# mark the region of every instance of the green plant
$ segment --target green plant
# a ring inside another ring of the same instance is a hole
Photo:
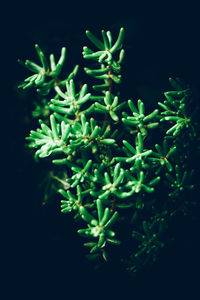
[[[115,253],[119,261],[125,264],[127,270],[135,271],[156,260],[159,250],[165,245],[165,237],[170,220],[180,212],[186,214],[191,207],[188,198],[192,190],[196,188],[197,184],[195,180],[195,167],[191,162],[191,156],[197,154],[199,141],[197,137],[199,133],[198,115],[199,109],[194,103],[194,96],[191,88],[185,85],[179,78],[168,79],[174,90],[164,93],[165,100],[158,103],[158,107],[150,111],[145,112],[145,105],[142,100],[122,99],[119,86],[122,80],[121,70],[125,52],[122,47],[125,31],[122,27],[114,42],[110,31],[101,31],[101,40],[93,35],[89,30],[85,32],[94,50],[83,46],[83,58],[87,61],[91,60],[91,65],[84,68],[85,73],[98,83],[92,86],[90,93],[87,84],[80,86],[75,82],[78,69],[78,64],[74,69],[65,79],[59,79],[66,56],[66,49],[62,47],[60,59],[56,65],[53,53],[49,57],[50,64],[39,46],[35,45],[41,66],[29,60],[21,63],[34,73],[19,86],[23,89],[35,88],[37,93],[41,95],[43,100],[39,103],[33,117],[39,117],[40,128],[31,131],[27,139],[29,147],[36,149],[35,154],[36,162],[44,158],[53,163],[55,172],[59,174],[64,169],[65,179],[60,175],[51,176],[52,180],[58,180],[61,184],[62,188],[58,186],[57,190],[62,197],[61,202],[61,213],[74,213],[74,217],[80,225],[78,232],[86,241],[83,245],[89,248],[88,258],[112,260],[111,254]],[[48,113],[44,114],[44,104]]]

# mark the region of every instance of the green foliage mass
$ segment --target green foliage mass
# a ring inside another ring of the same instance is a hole
[[[50,55],[49,62],[39,46],[35,45],[36,50],[40,61],[40,65],[28,60],[19,62],[34,73],[19,86],[23,89],[34,88],[42,98],[32,116],[38,119],[40,127],[30,131],[30,135],[26,138],[29,147],[33,148],[36,161],[43,159],[49,160],[56,170],[64,169],[65,177],[51,176],[62,183],[57,187],[58,197],[61,204],[61,212],[65,214],[73,214],[76,221],[79,225],[78,234],[82,237],[85,248],[89,248],[87,257],[101,262],[111,260],[113,252],[129,271],[136,271],[155,261],[161,248],[165,246],[165,237],[170,220],[179,213],[188,214],[191,209],[191,202],[188,203],[188,198],[196,187],[194,166],[190,162],[191,156],[197,151],[199,130],[197,107],[193,104],[194,98],[191,88],[184,84],[179,78],[169,79],[173,91],[165,92],[163,101],[159,101],[156,107],[149,111],[145,111],[145,103],[140,99],[124,99],[120,94],[120,84],[123,79],[121,73],[125,52],[123,45],[125,31],[122,27],[114,42],[110,31],[101,30],[101,39],[95,36],[87,30],[86,35],[93,50],[87,47],[83,47],[83,57],[86,62],[92,62],[89,66],[84,68],[86,75],[90,76],[95,83],[90,89],[86,83],[79,85],[76,79],[79,66],[75,66],[73,71],[63,79],[59,79],[66,56],[66,47],[62,48],[60,57],[56,65],[54,54]]]

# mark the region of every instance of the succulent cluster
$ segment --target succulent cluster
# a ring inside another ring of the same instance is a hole
[[[61,56],[56,65],[53,53],[50,57],[50,67],[47,59],[41,49],[36,45],[37,53],[41,62],[41,66],[29,60],[22,64],[35,74],[26,79],[20,87],[24,89],[32,87],[36,88],[37,93],[45,97],[45,104],[49,110],[49,116],[38,114],[40,127],[31,131],[27,139],[29,147],[34,148],[36,161],[45,158],[52,162],[55,168],[65,168],[66,179],[59,178],[64,183],[62,188],[58,188],[58,192],[61,196],[61,213],[73,213],[76,220],[80,225],[78,232],[85,240],[84,246],[90,249],[87,257],[106,260],[111,259],[112,251],[119,255],[119,260],[123,262],[128,270],[135,271],[156,260],[158,250],[164,246],[165,234],[168,225],[169,219],[182,209],[186,214],[188,193],[195,189],[194,170],[188,161],[191,149],[189,145],[195,141],[199,128],[196,116],[196,108],[191,105],[193,98],[192,91],[178,78],[168,80],[174,90],[164,93],[164,102],[158,102],[158,107],[146,112],[144,101],[132,99],[125,100],[120,94],[119,86],[122,80],[121,70],[125,52],[123,48],[124,31],[122,27],[114,43],[110,31],[101,30],[101,39],[94,36],[89,30],[85,32],[94,50],[83,46],[83,58],[87,61],[91,61],[90,66],[84,68],[85,73],[98,83],[93,85],[90,92],[87,83],[79,87],[76,81],[78,65],[74,69],[65,79],[59,79],[65,59],[66,49],[62,47]],[[124,253],[118,249],[125,243],[130,247]],[[52,89],[56,96],[48,98]]]

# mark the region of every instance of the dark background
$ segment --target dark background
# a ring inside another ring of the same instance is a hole
[[[28,94],[26,98],[17,91],[17,86],[28,74],[17,62],[17,58],[34,60],[36,56],[33,44],[38,43],[48,54],[52,52],[58,55],[62,46],[67,46],[67,56],[66,63],[70,70],[77,63],[83,63],[81,55],[82,47],[88,42],[83,32],[88,29],[97,34],[101,29],[110,30],[116,34],[123,25],[126,29],[125,48],[126,54],[123,89],[124,96],[143,99],[149,101],[161,99],[162,92],[169,89],[168,76],[181,77],[198,90],[200,81],[200,44],[200,26],[199,9],[191,4],[175,3],[157,6],[129,4],[125,2],[105,3],[98,2],[84,3],[75,2],[70,4],[60,1],[52,3],[32,2],[8,4],[1,14],[5,14],[2,24],[2,61],[1,65],[2,103],[1,107],[2,127],[2,165],[5,165],[2,200],[2,227],[5,240],[2,244],[3,251],[2,258],[4,285],[8,300],[10,293],[31,299],[47,299],[51,295],[55,299],[86,297],[96,298],[99,294],[105,297],[117,297],[122,291],[124,299],[169,298],[173,299],[187,295],[191,298],[198,298],[199,266],[199,223],[186,218],[185,223],[175,229],[177,238],[174,244],[164,251],[158,263],[151,269],[133,279],[115,266],[108,265],[97,273],[85,260],[81,241],[74,230],[72,218],[60,214],[58,203],[42,206],[42,195],[37,189],[38,182],[42,179],[42,170],[27,154],[24,148],[24,139],[31,130],[27,115],[31,106]]]

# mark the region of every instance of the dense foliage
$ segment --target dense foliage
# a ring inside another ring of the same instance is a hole
[[[52,53],[48,60],[38,45],[34,45],[40,61],[40,65],[28,60],[19,62],[34,73],[19,86],[23,89],[34,88],[40,96],[40,100],[32,114],[34,118],[38,118],[40,127],[31,131],[27,139],[29,147],[35,149],[34,156],[37,162],[43,159],[51,161],[54,165],[56,174],[52,178],[58,180],[62,186],[57,188],[61,203],[61,212],[67,214],[72,213],[76,222],[80,227],[77,233],[82,236],[85,247],[89,248],[87,257],[97,259],[112,260],[112,253],[123,263],[127,270],[136,271],[155,261],[160,250],[165,244],[165,236],[170,220],[180,214],[184,215],[190,213],[196,202],[192,197],[198,185],[195,166],[191,161],[191,157],[199,157],[199,126],[198,119],[199,107],[195,104],[196,99],[192,89],[178,78],[168,79],[173,89],[163,94],[163,98],[156,107],[146,112],[145,103],[140,99],[122,99],[120,92],[120,84],[123,79],[121,74],[125,51],[122,49],[125,29],[121,28],[114,42],[110,31],[101,30],[101,39],[95,36],[87,29],[86,34],[94,50],[83,46],[83,57],[90,65],[84,68],[85,73],[96,82],[88,92],[88,85],[76,82],[76,76],[79,69],[78,64],[74,67],[73,71],[62,80],[60,76],[66,56],[66,48],[62,48],[60,57],[57,63]]]

